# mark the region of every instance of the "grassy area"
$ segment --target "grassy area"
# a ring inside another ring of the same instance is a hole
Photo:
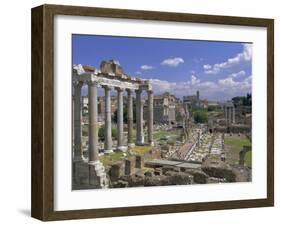
[[[130,154],[128,153],[118,152],[114,152],[114,153],[107,155],[100,156],[100,160],[105,166],[116,162],[124,159]],[[125,154],[127,155],[124,155]]]
[[[146,167],[144,167],[142,168],[143,172],[154,172],[154,169],[152,168]]]
[[[164,138],[167,138],[169,140],[173,140],[175,141],[179,136],[179,132],[177,130],[169,131],[161,130],[159,131],[155,131],[153,135],[154,139],[156,140],[160,140]]]
[[[245,137],[239,136],[241,137],[237,136],[226,136],[225,139],[225,144],[230,145],[236,148],[237,149],[242,150],[242,149],[244,145],[251,145],[251,144],[250,140]]]
[[[132,153],[142,155],[147,153],[153,148],[150,146],[136,146],[130,149],[131,154]]]
[[[100,156],[100,161],[106,166],[115,163],[119,161],[121,161],[134,154],[142,155],[147,153],[153,148],[150,146],[138,146],[134,147],[126,152],[115,152],[111,154],[107,155]]]
[[[159,140],[162,138],[166,138],[165,137],[170,135],[171,134],[167,131],[161,131],[163,130],[159,131],[155,131],[153,135],[154,139]]]
[[[212,118],[213,117],[223,116],[222,115],[223,113],[219,111],[210,111],[212,112],[208,112],[208,117]]]
[[[225,146],[228,151],[228,155],[227,160],[230,164],[238,164],[239,160],[239,153],[243,148],[244,145],[251,145],[251,144],[250,140],[246,137],[244,136],[240,136],[234,135],[232,136],[226,135],[224,140]],[[251,157],[251,152],[248,152],[245,157],[245,165],[251,167],[252,158]]]
[[[250,151],[251,152],[247,152],[245,156],[245,165],[249,167],[252,167],[252,152]]]

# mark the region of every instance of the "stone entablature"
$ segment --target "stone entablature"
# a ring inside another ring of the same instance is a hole
[[[105,85],[127,89],[137,90],[138,89],[147,90],[152,90],[152,87],[149,81],[150,80],[143,80],[139,78],[132,77],[124,74],[120,76],[118,76],[112,73],[102,73],[100,70],[94,69],[91,72],[84,70],[83,65],[79,64],[80,65],[74,65],[73,68],[73,72],[74,74],[73,78],[73,82],[86,82],[90,80],[91,81],[96,81],[100,86]]]

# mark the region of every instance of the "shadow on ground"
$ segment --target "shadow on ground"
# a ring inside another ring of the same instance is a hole
[[[18,212],[21,213],[21,214],[26,216],[29,217],[31,216],[31,211],[28,209],[19,209]]]

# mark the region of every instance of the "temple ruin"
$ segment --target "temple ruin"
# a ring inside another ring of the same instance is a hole
[[[133,77],[125,74],[118,61],[113,60],[103,61],[100,66],[100,70],[91,66],[73,65],[73,123],[74,127],[73,136],[73,173],[76,185],[81,183],[103,188],[107,186],[105,170],[99,159],[98,134],[98,87],[104,88],[105,102],[105,131],[104,154],[109,154],[113,152],[112,137],[111,106],[111,92],[114,88],[117,92],[117,146],[116,151],[125,151],[130,147],[135,145],[132,140],[133,122],[133,94],[135,91],[136,97],[136,145],[144,145],[143,116],[143,104],[141,96],[143,91],[147,92],[148,102],[148,119],[147,124],[148,144],[153,145],[153,91],[149,80],[145,80]],[[82,110],[82,95],[81,90],[84,85],[88,86],[88,110],[89,124],[88,147],[88,158],[87,163],[83,157],[82,146],[82,130],[81,126]],[[124,126],[123,109],[123,95],[127,91],[128,133],[128,137],[127,142],[124,142],[124,137],[123,130]]]
[[[234,124],[235,122],[235,107],[233,103],[232,102],[228,102],[223,106],[226,122],[227,125]]]

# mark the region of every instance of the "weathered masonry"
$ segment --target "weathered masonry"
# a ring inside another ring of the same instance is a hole
[[[81,137],[82,139],[81,119],[82,115],[81,92],[82,86],[87,85],[88,87],[88,113],[89,119],[88,164],[94,167],[96,174],[99,175],[104,167],[99,160],[98,139],[98,95],[97,88],[101,86],[104,90],[105,100],[105,132],[104,153],[109,154],[113,152],[112,142],[111,107],[111,92],[114,88],[117,92],[117,151],[126,151],[128,147],[133,146],[132,133],[133,135],[133,93],[136,92],[136,145],[144,145],[143,122],[143,104],[141,96],[143,91],[147,91],[148,101],[148,143],[153,146],[153,94],[152,87],[149,81],[131,77],[125,74],[117,61],[112,60],[108,61],[103,61],[99,70],[91,66],[74,65],[73,70],[73,88],[74,130],[74,162],[79,162],[83,161]],[[123,136],[123,129],[124,125],[123,118],[123,96],[126,91],[127,93],[127,108],[128,116],[127,120],[128,124],[128,140],[126,145]]]
[[[227,125],[234,124],[235,124],[235,107],[233,103],[231,102],[226,103],[223,107],[224,111],[224,113]]]

